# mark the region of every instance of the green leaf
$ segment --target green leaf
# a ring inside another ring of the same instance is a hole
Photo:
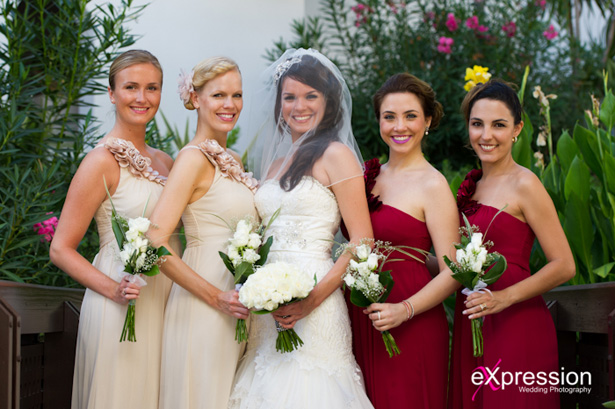
[[[604,163],[605,174],[605,178],[604,182],[609,192],[615,194],[615,157],[609,155],[605,155],[603,165]]]
[[[463,272],[459,273],[454,273],[452,276],[454,279],[461,283],[463,287],[467,288],[472,289],[474,288],[473,279],[478,275],[474,272]]]
[[[583,203],[588,204],[590,193],[590,173],[589,169],[579,156],[576,156],[573,160],[565,180],[564,189],[566,200],[569,200],[571,194],[573,193],[577,194],[579,198]]]
[[[615,122],[615,97],[609,89],[601,105],[599,114],[600,120],[606,127],[608,130],[612,129]]]
[[[483,275],[482,280],[488,285],[492,284],[498,280],[503,274],[507,268],[507,261],[504,256],[500,255],[495,262],[487,272]]]
[[[125,239],[124,233],[122,228],[120,224],[115,216],[114,212],[112,212],[111,224],[114,235],[119,248],[121,250],[123,246]]]
[[[259,250],[260,259],[254,264],[261,266],[265,264],[267,260],[269,252],[273,242],[273,236],[270,236],[266,241],[261,247]]]
[[[570,244],[577,258],[577,262],[583,263],[588,271],[593,271],[592,267],[591,250],[594,238],[593,231],[593,226],[590,215],[589,208],[586,202],[583,202],[575,192],[571,192],[566,205],[565,210],[563,227]]]
[[[224,253],[220,251],[218,253],[226,267],[232,274],[235,272],[235,268],[232,263],[230,259],[227,254]]]
[[[606,264],[595,269],[594,269],[593,273],[603,278],[606,278],[612,269],[615,265],[615,261],[610,263]]]
[[[572,161],[578,152],[578,148],[576,144],[568,132],[564,130],[558,140],[556,150],[558,159],[563,169],[564,173],[567,173]]]
[[[366,308],[373,303],[359,290],[352,287],[350,295],[350,300],[352,304],[361,307]]]
[[[383,286],[387,290],[379,297],[378,302],[385,302],[390,294],[394,286],[394,281],[391,274],[391,270],[379,272],[379,281]]]
[[[173,254],[166,248],[167,247],[161,246],[157,249],[156,255],[157,254],[158,257],[168,256]]]
[[[517,142],[513,145],[512,152],[513,158],[518,164],[532,170],[533,156],[533,151],[531,146],[532,140],[533,128],[529,117],[523,112],[523,118],[524,126],[520,134],[519,134]]]
[[[159,268],[157,265],[154,265],[149,271],[143,272],[141,273],[147,276],[154,276],[160,273]]]
[[[234,277],[235,275],[235,281],[234,279],[235,284],[242,283],[244,283],[249,275],[254,272],[252,264],[245,261],[241,263],[236,267]]]
[[[602,403],[602,405],[606,408],[615,408],[615,401],[610,401]]]
[[[600,148],[598,145],[597,137],[595,133],[577,124],[574,129],[573,136],[574,141],[579,149],[585,162],[593,172],[599,176],[602,181],[602,174],[603,174],[600,156]]]

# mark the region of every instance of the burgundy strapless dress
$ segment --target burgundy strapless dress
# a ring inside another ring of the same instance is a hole
[[[458,293],[456,301],[448,407],[452,409],[464,408],[505,409],[531,408],[544,409],[559,408],[559,393],[550,393],[550,385],[542,386],[537,385],[538,377],[530,384],[513,384],[502,387],[502,373],[530,372],[534,374],[558,372],[558,354],[556,334],[553,320],[541,295],[513,305],[496,314],[486,316],[483,324],[484,354],[482,358],[474,358],[470,320],[461,314],[464,308],[465,295]],[[492,291],[502,290],[530,276],[529,260],[535,236],[529,225],[503,211],[494,219],[498,209],[477,202],[471,199],[478,181],[482,175],[482,170],[473,170],[468,174],[457,195],[458,207],[468,218],[471,224],[476,225],[484,233],[490,225],[484,240],[491,240],[494,244],[490,251],[497,251],[506,257],[509,266],[500,279],[488,287]],[[471,374],[480,366],[486,369],[478,371],[490,377],[490,372],[498,371],[496,375],[499,385],[493,382],[479,386],[472,384]],[[534,388],[533,392],[523,391],[523,387]],[[538,387],[548,390],[544,394]]]
[[[423,408],[437,409],[445,408],[446,404],[449,334],[446,316],[442,305],[420,314],[390,331],[401,351],[400,355],[389,358],[382,340],[381,333],[375,330],[370,319],[363,313],[363,309],[348,303],[353,335],[353,350],[364,377],[368,396],[376,409]],[[433,245],[425,223],[398,209],[382,203],[370,193],[381,166],[376,159],[366,163],[366,183],[371,220],[375,239],[389,242],[393,245],[405,245],[429,251]],[[387,302],[396,303],[408,298],[426,285],[432,279],[424,263],[412,260],[391,262],[385,265],[385,270],[391,270],[395,284]],[[391,259],[409,259],[406,255],[393,253]]]

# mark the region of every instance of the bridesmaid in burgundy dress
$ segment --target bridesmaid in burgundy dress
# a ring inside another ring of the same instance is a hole
[[[405,245],[429,251],[433,246],[440,262],[441,273],[433,280],[424,263],[413,260],[386,263],[385,270],[391,269],[395,284],[386,304],[373,304],[365,310],[349,304],[353,333],[353,350],[364,375],[368,395],[376,409],[399,408],[444,408],[446,404],[449,334],[446,316],[441,302],[458,287],[449,270],[442,261],[442,255],[453,253],[452,243],[458,241],[458,216],[453,196],[445,178],[424,159],[421,145],[430,128],[435,128],[442,117],[442,109],[429,85],[410,74],[397,74],[387,80],[374,97],[375,114],[379,121],[381,137],[389,147],[389,161],[381,166],[376,158],[366,163],[365,177],[371,218],[375,239],[390,242],[394,245]],[[390,330],[401,351],[400,355],[389,359],[379,331]],[[391,259],[409,259],[401,254],[392,254]]]
[[[481,232],[487,232],[485,239],[493,241],[492,251],[497,251],[507,258],[508,268],[497,282],[489,286],[490,292],[470,294],[467,299],[460,293],[457,297],[448,408],[559,408],[559,397],[558,393],[522,392],[520,386],[536,387],[538,378],[532,379],[530,375],[526,385],[521,377],[518,382],[503,387],[502,376],[504,372],[559,373],[556,335],[553,322],[541,294],[571,279],[575,273],[574,260],[551,199],[535,174],[514,162],[512,155],[512,147],[522,129],[521,106],[516,94],[505,82],[493,79],[485,84],[479,84],[468,93],[462,105],[469,132],[470,143],[481,162],[482,170],[472,170],[457,193],[458,207]],[[484,317],[484,356],[478,359],[473,357],[470,319]],[[536,237],[549,262],[533,275],[529,270],[529,257]],[[490,372],[496,372],[497,383],[490,381]],[[471,375],[478,372],[483,376],[483,382],[477,374],[474,384]],[[497,212],[505,206],[504,211],[494,218]]]

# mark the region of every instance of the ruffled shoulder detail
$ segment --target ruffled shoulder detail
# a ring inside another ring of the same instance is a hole
[[[120,167],[124,168],[128,168],[133,175],[138,178],[143,178],[164,186],[166,182],[167,178],[159,173],[151,167],[151,159],[142,155],[136,147],[130,142],[122,139],[114,138],[110,138],[102,145],[110,151],[114,156]]]
[[[468,173],[458,189],[457,196],[457,206],[459,211],[469,216],[474,214],[479,209],[480,205],[476,200],[472,200],[471,198],[475,193],[477,181],[481,179],[483,173],[481,169],[473,169]]]
[[[220,146],[218,142],[212,139],[207,139],[199,144],[198,147],[210,160],[215,165],[217,165],[220,170],[223,177],[230,178],[245,185],[254,193],[258,187],[258,181],[252,176],[252,172],[245,172],[233,156],[227,152],[224,148]]]
[[[375,179],[379,175],[380,171],[381,165],[378,158],[374,158],[364,163],[365,170],[364,173],[364,178],[369,211],[372,212],[379,208],[382,204],[382,201],[379,200],[379,196],[375,196],[372,194],[372,190],[376,183]]]

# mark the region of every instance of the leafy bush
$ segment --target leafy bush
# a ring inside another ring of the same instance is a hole
[[[88,0],[66,0],[61,2],[49,0],[3,0],[0,6],[2,21],[0,25],[0,101],[0,175],[4,182],[0,189],[0,278],[30,283],[73,286],[77,285],[69,277],[50,264],[46,236],[37,234],[34,225],[59,214],[69,184],[85,152],[99,136],[97,124],[91,113],[89,97],[107,91],[101,80],[106,76],[109,62],[117,55],[119,49],[132,45],[136,39],[125,31],[123,25],[137,17],[143,7],[133,8],[131,0],[124,0],[117,6],[110,4],[95,6]],[[91,260],[97,250],[98,240],[92,228],[83,240],[80,251]]]
[[[325,20],[294,21],[292,26],[297,38],[290,42],[278,41],[265,55],[273,61],[288,47],[313,47],[333,58],[346,78],[353,98],[353,128],[365,158],[382,156],[387,149],[380,141],[371,103],[372,95],[388,77],[398,72],[407,71],[426,81],[435,89],[438,98],[444,105],[445,117],[438,130],[430,133],[425,152],[430,161],[440,168],[446,159],[456,168],[475,163],[474,155],[469,151],[458,147],[465,145],[466,133],[459,107],[465,93],[463,88],[465,68],[477,65],[488,67],[493,75],[516,83],[520,82],[525,66],[532,66],[529,82],[561,91],[553,107],[562,113],[555,118],[554,128],[571,127],[580,116],[571,115],[565,108],[569,105],[573,106],[591,82],[573,76],[567,45],[565,31],[557,33],[544,9],[545,2],[536,0],[512,1],[411,0],[404,3],[378,0],[364,0],[350,3],[344,0],[320,0]],[[586,51],[587,65],[600,59],[601,55],[590,56]],[[533,118],[538,116],[538,109],[531,107],[529,114]],[[579,71],[578,76],[586,75]]]
[[[553,200],[574,256],[578,273],[571,281],[572,285],[615,280],[615,173],[615,137],[612,132],[615,125],[615,97],[607,85],[608,79],[605,75],[604,84],[605,99],[601,103],[592,95],[590,108],[585,111],[586,126],[576,125],[571,135],[568,131],[563,131],[556,144],[551,142],[549,101],[536,90],[532,94],[539,99],[543,120],[534,142],[534,128],[528,118],[524,118],[525,126],[514,151],[515,161],[531,169],[540,176],[545,187]],[[535,271],[546,263],[546,258],[537,244],[532,255],[532,266]],[[534,155],[529,154],[533,149],[537,149]]]

